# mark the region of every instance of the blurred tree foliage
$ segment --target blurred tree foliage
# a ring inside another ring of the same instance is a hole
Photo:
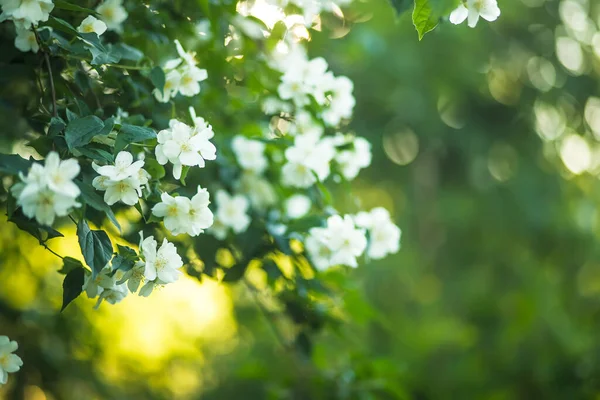
[[[293,316],[294,302],[275,302],[269,293],[239,285],[224,293],[236,299],[234,309],[218,308],[220,318],[230,322],[190,339],[182,329],[162,339],[188,342],[187,348],[160,341],[153,345],[171,350],[149,362],[142,353],[127,356],[119,343],[151,332],[124,331],[106,322],[119,323],[128,317],[105,319],[114,309],[92,313],[88,303],[74,304],[63,314],[58,314],[56,261],[41,251],[30,252],[35,243],[2,220],[0,284],[0,328],[20,343],[26,364],[0,395],[10,399],[73,399],[226,399],[239,397],[257,399],[517,399],[583,399],[599,397],[600,303],[598,152],[600,148],[586,104],[598,92],[600,8],[583,0],[501,2],[502,16],[495,24],[481,24],[474,30],[444,23],[418,43],[409,16],[395,17],[389,4],[382,0],[358,2],[345,11],[345,18],[323,17],[323,31],[312,33],[311,54],[324,56],[336,73],[348,75],[355,83],[356,110],[351,128],[374,143],[373,167],[360,175],[354,190],[365,207],[383,204],[402,217],[403,249],[399,254],[354,271],[336,270],[323,274],[323,282],[337,291],[321,294],[340,321],[310,342],[297,335],[298,346],[289,346],[295,328],[277,307],[285,303]],[[205,104],[231,108],[232,119],[214,129],[236,129],[234,115],[249,103],[209,89]],[[1,120],[5,147],[26,133],[28,126],[5,107]],[[587,42],[573,28],[573,15],[563,9],[576,3],[589,13],[592,31]],[[9,75],[2,74],[2,91],[28,92],[25,86],[11,86]],[[171,17],[176,22],[195,7],[179,8],[175,0]],[[570,152],[566,143],[576,135],[586,144]],[[209,310],[215,298],[206,298],[197,315]],[[296,349],[312,345],[312,357]],[[16,51],[3,40],[3,54]],[[558,44],[573,36],[568,48]],[[171,23],[162,29],[180,29]]]

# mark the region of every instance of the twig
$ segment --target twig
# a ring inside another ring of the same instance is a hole
[[[272,317],[272,315],[265,307],[260,300],[258,296],[257,289],[244,278],[242,281],[252,294],[255,301],[258,307],[264,316],[272,330],[274,334],[277,338],[281,345],[284,349],[288,349],[289,345],[284,337],[277,327],[275,322]]]
[[[75,225],[77,226],[78,224],[74,218],[70,215],[68,215],[68,216]]]
[[[56,117],[58,116],[57,105],[55,87],[53,77],[53,75],[48,54],[45,50],[44,52],[44,56],[49,75],[50,85],[52,98],[53,110],[53,116]]]
[[[41,243],[42,246],[47,250],[56,256],[62,259],[64,259],[64,257],[60,255],[48,247],[45,243]]]

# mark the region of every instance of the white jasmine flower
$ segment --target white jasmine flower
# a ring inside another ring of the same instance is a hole
[[[78,31],[84,33],[95,33],[99,36],[103,34],[107,29],[106,23],[90,15],[83,20],[78,28]]]
[[[133,206],[137,203],[140,196],[140,187],[139,182],[135,179],[130,177],[120,181],[108,180],[104,182],[105,188],[104,200],[108,205],[112,205],[120,201],[127,205]],[[100,190],[100,185],[94,187]]]
[[[16,184],[10,189],[16,199],[18,205],[22,207],[23,212],[27,217],[36,219],[40,224],[49,225],[53,223],[56,216],[66,216],[72,208],[82,206],[76,200],[80,193],[78,186],[72,180],[79,174],[80,168],[75,158],[61,162],[56,152],[50,152],[46,158],[44,167],[38,163],[33,164],[26,176],[20,175],[22,182]]]
[[[318,270],[324,270],[332,266],[331,259],[333,252],[328,244],[328,238],[329,236],[327,230],[323,228],[312,228],[309,235],[306,239],[305,244],[306,250],[310,256],[313,264]]]
[[[369,233],[369,243],[367,251],[368,256],[373,259],[382,259],[387,255],[397,253],[400,247],[401,232],[400,228],[393,223],[387,210],[381,207],[377,207],[369,212],[360,212],[354,218],[357,226],[367,229]]]
[[[279,98],[272,96],[274,97],[268,97],[263,100],[261,108],[264,113],[269,115],[273,114],[288,113],[292,111],[292,108],[290,104],[279,99]]]
[[[163,130],[158,133],[158,144],[155,149],[156,158],[159,163],[163,165],[170,161],[173,165],[173,174],[176,179],[180,179],[183,165],[205,167],[205,160],[214,160],[216,157],[216,148],[209,140],[214,134],[210,126],[199,129],[191,127],[177,120],[171,120],[168,129]]]
[[[52,190],[66,196],[76,198],[80,193],[80,188],[72,181],[80,173],[80,167],[76,159],[72,159],[61,161],[57,153],[55,152],[49,152],[45,160],[45,171],[48,187]]]
[[[356,257],[360,256],[365,250],[367,245],[367,241],[364,230],[355,228],[352,218],[348,216],[343,217],[336,215],[328,218],[327,223],[327,227],[329,235],[328,244],[333,251],[331,261],[333,265],[345,265],[353,267],[357,267]]]
[[[236,233],[241,233],[246,230],[251,221],[247,213],[249,206],[249,202],[244,196],[238,195],[230,195],[223,190],[219,190],[215,196],[218,208],[215,214],[215,223],[214,223],[211,231],[214,233],[219,230],[220,226],[224,226],[231,229]]]
[[[317,181],[317,178],[322,181],[326,179],[330,173],[330,162],[335,154],[335,150],[330,141],[322,140],[312,135],[300,135],[295,138],[293,146],[286,149],[285,156],[288,162],[282,167],[282,180],[284,185],[303,188],[309,187]]]
[[[39,22],[44,22],[48,20],[50,12],[53,10],[54,6],[52,0],[1,0],[0,5],[2,8],[2,13],[0,16],[0,21],[10,19],[21,25],[21,27],[28,29],[32,26],[37,26]]]
[[[342,174],[347,180],[355,179],[361,169],[368,167],[371,163],[372,158],[371,151],[371,144],[365,139],[357,136],[353,141],[353,145],[352,149],[342,150],[336,154],[335,159],[339,166]]]
[[[106,301],[111,304],[116,304],[123,300],[127,296],[128,292],[127,288],[125,284],[120,285],[116,284],[109,288],[105,288],[99,296],[98,300],[94,308],[98,309],[103,301]]]
[[[179,90],[180,84],[182,78],[180,73],[176,70],[172,70],[167,72],[165,76],[165,84],[162,92],[157,88],[152,91],[156,99],[160,102],[166,103],[167,102],[176,95]]]
[[[301,218],[309,212],[312,205],[310,198],[304,195],[300,194],[295,194],[287,199],[284,206],[285,212],[289,219],[296,219]]]
[[[206,80],[208,76],[207,71],[194,66],[189,65],[182,68],[181,74],[181,78],[179,86],[179,92],[183,95],[189,97],[194,96],[200,92],[200,82]]]
[[[127,12],[123,6],[123,0],[106,0],[95,9],[100,15],[101,19],[105,22],[108,29],[120,32],[122,31],[122,23],[126,20],[128,16]]]
[[[158,278],[161,282],[168,283],[175,282],[179,277],[181,273],[178,269],[183,266],[183,262],[181,258],[177,253],[176,246],[172,243],[168,242],[166,238],[163,241],[160,248],[157,248],[157,244],[152,235],[141,242],[142,256],[145,262],[145,270],[144,275],[147,281],[153,281]]]
[[[474,29],[480,17],[490,22],[494,21],[499,17],[501,13],[496,0],[465,0],[451,13],[449,19],[452,24],[459,24],[468,19],[468,26]]]
[[[251,171],[257,174],[261,174],[267,168],[267,160],[264,154],[266,148],[266,144],[260,141],[248,139],[243,136],[237,135],[232,141],[232,149],[240,166],[245,170]]]
[[[152,214],[163,219],[164,226],[174,235],[178,235],[187,232],[189,223],[188,217],[191,205],[188,198],[181,196],[173,197],[166,193],[162,193],[161,198],[161,202],[155,205],[152,209]]]
[[[326,228],[311,228],[308,236],[306,240],[306,248],[315,266],[319,269],[325,269],[331,266],[338,265],[346,265],[352,267],[357,267],[357,262],[356,257],[360,256],[365,250],[367,245],[367,241],[364,229],[357,229],[351,217],[349,216],[342,217],[337,215],[328,218]]]
[[[97,274],[95,278],[92,277],[92,274],[86,271],[86,274],[82,290],[84,290],[89,298],[95,298],[101,294],[105,289],[109,289],[116,284],[116,279],[110,276],[111,271],[111,267],[105,267],[101,272]]]
[[[17,49],[23,52],[27,52],[30,51],[34,53],[37,53],[39,49],[39,44],[38,46],[37,40],[33,31],[16,26],[16,35],[14,44]]]
[[[208,190],[198,186],[197,192],[198,193],[191,198],[189,211],[187,216],[188,226],[187,233],[191,236],[196,236],[213,225],[214,219],[212,211],[208,207],[210,203]]]
[[[6,384],[8,379],[8,373],[14,373],[20,370],[23,363],[20,357],[13,353],[18,349],[18,345],[16,341],[12,341],[6,336],[0,336],[0,385]]]
[[[137,175],[138,171],[143,167],[144,161],[140,160],[133,162],[133,156],[131,153],[124,151],[120,151],[115,159],[115,165],[95,166],[94,169],[101,175],[105,176],[113,181],[120,181],[135,175]]]
[[[349,118],[352,116],[353,109],[355,105],[355,99],[352,93],[353,91],[353,82],[348,78],[344,76],[340,76],[330,80],[330,87],[326,90],[331,93],[330,96],[329,106],[321,115],[325,123],[330,126],[336,126],[340,123],[342,119]]]
[[[131,293],[135,293],[138,289],[140,285],[144,280],[145,268],[145,263],[142,261],[137,261],[133,267],[129,270],[124,273],[122,279],[117,284],[122,284],[126,283],[127,287]]]
[[[310,92],[310,87],[304,84],[303,80],[303,76],[293,69],[281,76],[281,82],[278,87],[277,91],[281,99],[286,100],[291,100],[298,107],[303,107],[309,103],[309,99],[307,96]]]

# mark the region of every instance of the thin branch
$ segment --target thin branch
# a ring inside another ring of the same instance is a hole
[[[78,224],[74,218],[70,215],[68,215],[68,216],[75,225],[77,226]]]
[[[109,63],[105,63],[100,65],[118,68],[128,70],[146,70],[150,69],[148,67],[136,66],[129,66],[118,64]],[[88,62],[86,63],[91,63],[91,60],[87,59],[87,58],[70,55],[65,55],[64,57],[66,58],[83,61]]]
[[[42,246],[47,250],[56,256],[62,259],[64,258],[64,257],[60,255],[48,247],[45,243],[41,243]]]
[[[53,116],[56,117],[58,116],[57,105],[55,87],[53,77],[53,75],[48,54],[45,50],[44,52],[44,56],[49,75],[50,85],[52,98],[53,108]]]
[[[262,303],[258,295],[258,290],[244,278],[242,281],[252,294],[253,297],[258,307],[264,316],[272,330],[274,334],[277,338],[281,345],[284,349],[288,349],[289,345],[283,335],[277,327],[276,323],[273,319],[272,313],[268,311]]]

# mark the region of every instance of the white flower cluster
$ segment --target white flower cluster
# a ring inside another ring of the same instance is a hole
[[[390,254],[394,254],[398,252],[400,248],[401,231],[399,227],[392,222],[389,212],[385,208],[377,207],[368,212],[360,212],[355,215],[354,219],[356,226],[367,230],[369,238],[369,242],[367,251],[367,255],[373,259],[381,259]]]
[[[215,135],[211,126],[203,119],[195,116],[194,121],[195,125],[193,128],[184,123],[174,119],[170,120],[168,129],[162,130],[158,133],[158,144],[155,149],[156,160],[163,166],[169,162],[173,163],[173,177],[180,180],[183,166],[198,166],[202,169],[205,165],[205,160],[216,160],[216,147],[209,140]]]
[[[133,161],[133,157],[131,153],[124,151],[120,151],[115,159],[114,165],[99,166],[95,162],[91,165],[99,175],[92,182],[93,187],[101,191],[105,191],[104,200],[108,205],[112,205],[120,201],[123,203],[131,206],[136,204],[142,195],[142,188],[148,183],[150,176],[143,168],[144,164],[144,160]]]
[[[28,172],[27,176],[20,174],[21,182],[17,183],[12,187],[11,191],[17,202],[22,208],[24,215],[30,218],[35,218],[40,224],[51,225],[57,216],[66,216],[72,208],[82,206],[76,200],[80,193],[80,188],[72,181],[80,172],[80,166],[75,159],[61,161],[56,152],[50,152],[46,157],[44,166],[38,163],[34,163]]]
[[[20,370],[23,363],[20,357],[13,353],[18,349],[18,345],[16,341],[12,341],[6,336],[0,336],[0,385],[6,384],[8,379],[8,373],[14,373]]]
[[[52,0],[0,0],[0,5],[2,9],[2,14],[0,14],[0,22],[6,20],[12,20],[16,30],[15,47],[23,52],[31,51],[35,53],[39,50],[39,45],[32,28],[37,26],[40,22],[44,22],[48,20],[50,12],[55,8]]]
[[[237,234],[245,232],[251,221],[249,214],[248,216],[249,203],[248,199],[242,195],[231,195],[222,189],[216,192],[215,198],[218,206],[213,224],[209,231],[212,235],[221,240],[225,239],[230,229]]]
[[[330,140],[323,139],[317,136],[311,135],[300,135],[295,137],[294,145],[285,150],[285,157],[287,162],[282,169],[282,183],[287,186],[302,188],[307,188],[314,184],[318,179],[321,181],[325,180],[330,174],[330,163],[335,155],[335,148]]]
[[[155,205],[152,209],[152,214],[163,219],[164,225],[173,235],[186,234],[192,236],[196,236],[203,232],[213,224],[213,215],[208,206],[210,203],[208,190],[198,186],[197,194],[190,199],[183,196],[178,196],[174,197],[166,193],[161,194],[161,202]]]
[[[152,235],[145,239],[140,231],[140,258],[131,269],[125,272],[119,271],[113,271],[112,267],[108,264],[94,279],[88,271],[82,288],[89,298],[98,298],[95,308],[99,307],[103,301],[113,304],[120,303],[130,292],[145,297],[149,296],[155,288],[178,280],[181,273],[179,269],[183,266],[183,262],[174,244],[164,239],[160,247]],[[141,283],[145,284],[140,288]]]
[[[336,265],[344,265],[357,268],[357,257],[361,256],[366,250],[368,256],[376,260],[399,251],[401,233],[400,228],[393,223],[387,210],[379,207],[367,212],[361,212],[354,216],[347,215],[343,217],[335,215],[328,218],[326,227],[311,228],[305,242],[306,249],[316,268],[323,270]]]
[[[123,0],[104,0],[96,9],[102,20],[106,25],[107,29],[112,30],[118,32],[122,32],[122,26],[123,22],[127,19],[128,15],[127,11],[123,6]]]
[[[342,217],[337,214],[328,218],[326,227],[311,228],[305,243],[307,251],[317,269],[323,270],[336,265],[346,265],[352,267],[357,267],[357,262],[356,258],[363,254],[367,246],[367,240],[364,228],[363,230],[355,227],[352,217],[348,215]]]
[[[90,272],[86,270],[86,276],[82,288],[86,293],[89,298],[98,298],[95,308],[98,309],[102,302],[106,301],[111,304],[116,304],[123,300],[127,295],[127,289],[125,285],[121,283],[117,283],[117,279],[116,274],[113,274],[111,267],[107,265],[104,269],[93,278]]]
[[[311,26],[316,16],[323,12],[331,12],[336,8],[350,4],[352,0],[268,0],[268,3],[280,7],[284,7],[291,4],[302,10],[305,26]]]
[[[179,93],[187,97],[192,97],[196,95],[200,92],[200,82],[208,78],[207,70],[196,67],[198,63],[195,57],[195,52],[186,52],[178,40],[175,40],[176,49],[180,57],[166,62],[163,69],[165,70],[165,84],[162,91],[158,88],[153,91],[155,98],[160,102],[166,103],[173,97]]]
[[[243,136],[239,135],[233,138],[231,145],[238,164],[243,171],[235,186],[236,191],[246,196],[249,200],[252,206],[258,211],[264,211],[277,202],[277,195],[272,185],[263,175],[269,164],[268,160],[265,153],[266,149],[266,143],[258,140],[249,139]]]
[[[326,125],[334,127],[339,125],[341,121],[351,117],[355,103],[355,99],[353,95],[353,82],[345,76],[336,77],[331,71],[327,71],[328,67],[326,60],[320,57],[309,60],[304,49],[298,44],[289,46],[287,53],[273,52],[270,66],[282,72],[281,81],[277,90],[279,96],[282,100],[291,101],[298,111],[311,104],[311,98],[323,108],[320,117]]]
[[[474,29],[480,17],[490,22],[494,21],[499,17],[501,13],[496,0],[463,0],[459,6],[450,14],[449,21],[454,24],[459,24],[467,20],[468,26]]]

